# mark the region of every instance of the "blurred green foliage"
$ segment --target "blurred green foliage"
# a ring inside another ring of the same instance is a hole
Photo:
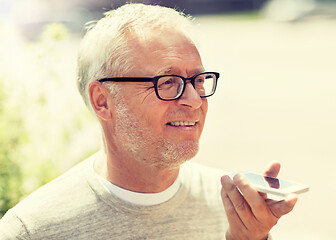
[[[75,86],[76,54],[79,39],[71,34],[64,25],[56,23],[46,26],[37,41],[31,42],[23,40],[17,32],[13,31],[13,26],[6,26],[0,23],[0,157],[0,218],[12,207],[30,193],[42,185],[50,181],[75,164],[97,150],[99,142],[96,126],[93,118],[82,102]]]
[[[62,24],[58,23],[53,23],[46,25],[40,36],[40,41],[49,40],[63,40],[68,38],[69,36],[69,32],[67,28]]]
[[[20,146],[26,142],[26,134],[22,126],[22,119],[17,118],[15,108],[9,105],[4,90],[4,86],[0,80],[0,153],[0,217],[5,213],[7,209],[13,206],[19,200],[23,193],[22,186],[22,182],[23,180],[20,165],[20,160],[22,156],[20,156]]]

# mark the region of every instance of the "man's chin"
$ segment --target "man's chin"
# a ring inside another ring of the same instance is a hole
[[[149,166],[154,167],[160,169],[174,168],[178,168],[182,164],[187,161],[193,158],[198,153],[199,145],[198,141],[192,140],[187,140],[180,142],[175,142],[164,140],[155,143],[151,142],[142,147],[137,144],[130,144],[125,146],[125,149],[129,149],[129,152],[135,160],[146,164]],[[149,153],[153,152],[153,154]]]
[[[199,144],[198,141],[188,140],[190,141],[185,141],[181,143],[177,144],[170,144],[166,145],[166,149],[167,150],[162,153],[162,161],[160,165],[165,165],[171,167],[178,167],[185,162],[195,157],[198,152],[199,148]]]

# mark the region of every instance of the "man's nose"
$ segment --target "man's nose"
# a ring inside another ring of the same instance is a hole
[[[200,108],[200,107],[202,104],[202,100],[201,98],[191,83],[190,82],[186,84],[184,92],[180,98],[178,100],[179,104],[191,107],[195,109]]]

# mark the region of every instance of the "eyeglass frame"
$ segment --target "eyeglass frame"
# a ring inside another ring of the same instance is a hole
[[[157,96],[160,100],[166,101],[170,101],[179,99],[183,94],[185,90],[187,83],[187,81],[191,81],[190,82],[195,90],[196,90],[195,85],[195,80],[199,75],[206,74],[214,74],[216,77],[215,82],[214,80],[215,85],[211,94],[205,95],[206,96],[202,96],[198,95],[202,98],[206,98],[211,96],[215,93],[217,86],[217,82],[219,78],[220,74],[217,72],[203,72],[188,78],[178,75],[161,75],[153,77],[119,77],[103,78],[96,81],[101,82],[105,82],[109,81],[116,82],[152,82],[154,86],[155,92]],[[159,79],[163,77],[170,77],[168,76],[174,77],[178,77],[182,79],[184,83],[181,93],[174,98],[166,99],[160,97],[157,84]]]

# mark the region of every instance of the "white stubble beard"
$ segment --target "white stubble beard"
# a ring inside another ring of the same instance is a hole
[[[119,95],[116,100],[116,118],[115,133],[120,140],[120,144],[124,151],[127,151],[130,157],[139,162],[158,168],[173,168],[178,167],[183,163],[196,155],[199,148],[199,142],[194,140],[188,140],[181,142],[173,142],[161,137],[156,137],[156,136],[152,129],[146,126],[134,116],[127,107],[121,94],[117,94]]]

